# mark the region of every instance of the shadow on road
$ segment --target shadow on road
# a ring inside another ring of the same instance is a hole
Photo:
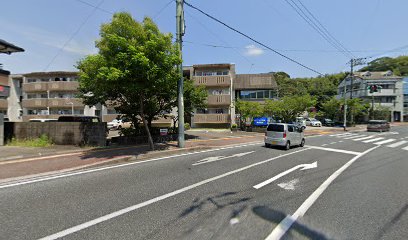
[[[282,212],[275,210],[269,208],[264,206],[257,206],[252,208],[254,214],[255,214],[261,218],[273,223],[278,224],[286,217],[286,214]],[[290,238],[294,237],[290,235],[292,230],[293,231],[295,231],[305,237],[309,239],[315,239],[324,240],[328,239],[324,234],[317,231],[309,228],[308,226],[295,222],[291,227],[291,232],[290,230],[286,235]]]

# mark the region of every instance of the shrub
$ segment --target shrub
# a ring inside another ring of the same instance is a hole
[[[236,124],[232,124],[231,127],[231,129],[237,129],[238,127],[238,125]]]
[[[14,138],[11,141],[8,145],[12,146],[31,147],[47,147],[52,145],[52,141],[47,135],[43,134],[38,138],[32,139],[18,140]]]
[[[185,123],[184,126],[185,130],[189,130],[191,128],[189,123]]]

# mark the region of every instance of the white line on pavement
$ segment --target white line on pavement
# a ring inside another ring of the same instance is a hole
[[[341,134],[337,134],[329,135],[330,136],[338,136],[349,135],[353,133],[339,133]]]
[[[258,145],[264,142],[257,141],[257,142],[250,143],[241,145],[236,145],[225,147],[215,149],[211,149],[202,151],[187,153],[169,156],[158,158],[150,159],[143,161],[121,164],[105,167],[95,168],[91,169],[65,173],[62,174],[52,175],[36,178],[28,179],[16,182],[10,183],[5,183],[4,185],[0,185],[0,189],[34,183],[51,180],[61,178],[79,175],[89,173],[112,169],[132,165],[140,164],[154,161],[158,161],[166,159],[185,156],[197,154],[222,150],[249,146]]]
[[[408,143],[408,141],[402,140],[404,141],[400,141],[386,146],[389,147],[394,148],[402,145],[406,143]]]
[[[350,139],[357,138],[364,137],[367,135],[355,135],[357,136],[353,136],[344,138],[345,139]]]
[[[348,168],[352,164],[358,159],[366,154],[379,147],[380,146],[376,146],[365,151],[356,156],[346,163],[335,172],[318,187],[303,203],[295,212],[294,214],[286,216],[279,224],[277,227],[275,227],[269,236],[267,236],[266,240],[277,240],[281,239],[284,235],[290,228],[297,219],[303,217],[307,211],[316,201],[320,196],[336,178]]]
[[[405,150],[408,150],[408,146],[401,149]]]
[[[381,145],[395,141],[397,139],[389,139],[382,141],[374,143],[374,144],[379,145]]]
[[[372,139],[368,140],[362,142],[367,143],[378,141],[383,139],[385,138],[380,137],[378,138],[377,138]]]
[[[376,136],[372,135],[370,136],[365,137],[354,139],[353,140],[353,141],[357,141],[369,139],[374,137]]]
[[[51,240],[61,238],[70,234],[77,232],[95,225],[138,209],[160,201],[184,192],[195,188],[208,183],[225,177],[248,169],[271,161],[290,155],[304,151],[308,150],[308,147],[300,150],[281,155],[256,163],[219,175],[199,182],[177,190],[149,200],[117,211],[92,220],[78,225],[45,237],[38,240]]]
[[[347,154],[358,155],[362,153],[359,152],[352,151],[340,149],[329,148],[314,146],[308,145],[305,147],[321,150],[335,152],[343,153]]]

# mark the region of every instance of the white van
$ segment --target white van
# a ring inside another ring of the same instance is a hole
[[[272,123],[274,124],[269,124],[266,131],[265,136],[264,143],[265,141],[265,147],[278,146],[284,147],[287,150],[289,150],[291,146],[297,145],[301,147],[305,146],[305,141],[303,129],[293,124],[279,123]]]

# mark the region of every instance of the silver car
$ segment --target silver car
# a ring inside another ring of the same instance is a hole
[[[269,124],[266,131],[265,136],[264,143],[265,141],[265,147],[278,146],[284,147],[287,150],[289,150],[291,146],[297,145],[301,147],[305,146],[305,141],[303,129],[293,124],[279,123],[272,123],[274,124]]]

